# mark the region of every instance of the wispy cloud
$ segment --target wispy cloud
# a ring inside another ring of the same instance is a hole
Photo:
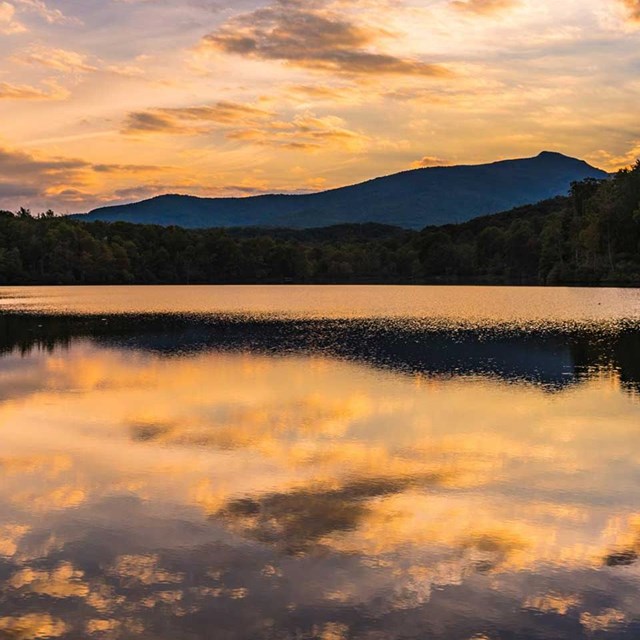
[[[52,9],[42,0],[14,0],[21,8],[34,13],[50,24],[82,24],[78,17],[70,17],[66,15],[58,9]]]
[[[369,137],[360,132],[349,129],[345,121],[337,116],[329,116],[319,117],[311,113],[305,113],[295,117],[290,121],[271,121],[260,127],[236,129],[227,133],[227,139],[263,146],[276,147],[302,151],[315,151],[328,147],[340,148],[355,152],[363,151],[368,145],[370,141]]]
[[[45,67],[57,71],[67,73],[83,73],[97,70],[97,67],[88,61],[88,56],[82,53],[71,50],[56,48],[52,48],[41,45],[34,45],[25,50],[17,53],[11,58],[16,62],[31,65]]]
[[[177,108],[152,109],[128,114],[122,132],[128,134],[198,135],[221,130],[227,140],[260,146],[286,148],[307,151],[335,145],[352,150],[361,150],[366,144],[368,137],[348,128],[344,119],[335,116],[318,116],[310,112],[300,113],[289,119],[278,117],[276,113],[253,105],[222,102],[213,105]]]
[[[482,15],[486,15],[493,14],[497,12],[512,8],[518,5],[520,0],[453,0],[450,5],[458,10],[465,12]]]
[[[0,82],[0,100],[4,99],[15,100],[59,100],[66,99],[69,95],[68,91],[52,83],[45,89],[23,84],[13,84],[5,82]]]
[[[637,69],[640,0],[241,0],[112,0],[106,1],[0,0],[0,148],[28,151],[35,165],[18,158],[0,175],[3,193],[37,193],[56,209],[73,201],[75,211],[130,195],[174,188],[201,195],[302,189],[339,186],[416,166],[437,166],[446,162],[473,163],[534,154],[550,146],[613,170],[635,153],[639,134],[636,112],[640,97]],[[2,199],[2,206],[28,204],[18,197]],[[248,166],[257,173],[244,185]],[[64,167],[71,157],[81,166]]]
[[[15,6],[5,1],[0,1],[0,33],[7,35],[22,33],[27,30],[25,26],[15,18]]]
[[[212,125],[235,125],[239,124],[248,125],[267,118],[273,117],[273,113],[257,106],[224,101],[210,105],[196,106],[180,108],[159,108],[129,113],[124,124],[123,132],[128,134],[151,133],[180,134],[196,134],[209,130]]]

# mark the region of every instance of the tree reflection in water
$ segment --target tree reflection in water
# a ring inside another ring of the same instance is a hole
[[[0,317],[0,420],[3,436],[0,470],[0,636],[11,638],[266,638],[373,639],[386,638],[636,638],[640,633],[639,495],[640,335],[636,330],[452,331],[379,321],[293,321],[162,316],[100,317],[51,317],[6,314]]]

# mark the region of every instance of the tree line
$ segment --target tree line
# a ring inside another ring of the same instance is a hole
[[[0,284],[194,284],[217,283],[417,283],[558,284],[613,284],[640,285],[640,160],[633,167],[619,172],[607,180],[588,180],[573,184],[569,195],[455,225],[426,228],[418,232],[378,224],[348,225],[306,230],[268,229],[189,229],[127,223],[84,222],[55,215],[52,211],[35,215],[25,208],[16,212],[0,211]]]

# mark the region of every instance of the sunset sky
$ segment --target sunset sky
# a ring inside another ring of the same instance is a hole
[[[0,0],[0,207],[53,208],[61,213],[86,211],[98,205],[131,201],[167,192],[201,195],[247,195],[269,191],[299,192],[334,187],[413,167],[479,162],[535,155],[545,148],[577,156],[609,171],[630,164],[640,153],[640,0],[158,0]]]

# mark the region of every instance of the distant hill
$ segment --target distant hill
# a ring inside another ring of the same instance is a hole
[[[123,221],[148,224],[171,225],[193,228],[258,226],[263,227],[316,228],[332,225],[371,222],[419,230],[426,226],[465,222],[475,217],[494,213],[566,194],[572,182],[592,178],[605,179],[608,174],[580,160],[551,152],[543,152],[536,157],[496,162],[490,164],[427,168],[408,171],[333,190],[303,195],[267,195],[242,198],[203,198],[181,195],[165,195],[131,204],[100,208],[78,217],[86,221]]]
[[[419,231],[375,223],[337,225],[325,228],[294,229],[253,227],[190,229],[119,222],[89,221],[79,218],[0,211],[0,285],[95,284],[266,284],[270,283],[325,284],[399,283],[556,285],[560,284],[640,286],[640,160],[632,167],[618,171],[608,179],[575,182],[569,194],[460,223],[426,227]]]

